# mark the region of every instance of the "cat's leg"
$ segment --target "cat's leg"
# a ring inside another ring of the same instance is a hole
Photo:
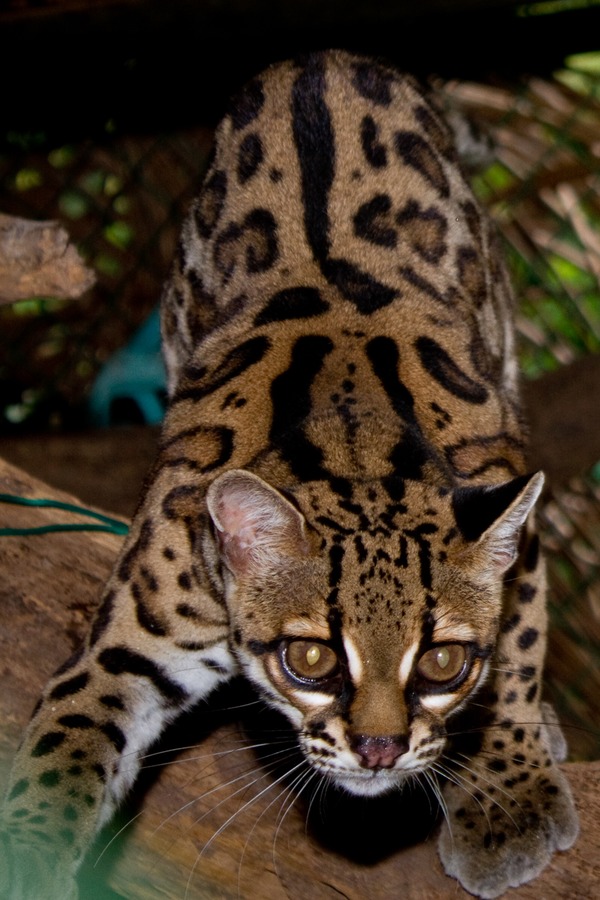
[[[545,567],[536,534],[528,532],[518,561],[507,576],[501,632],[494,658],[489,694],[476,697],[472,718],[464,717],[459,725],[472,733],[463,735],[463,745],[480,744],[474,752],[461,753],[459,739],[452,774],[443,792],[448,816],[440,836],[439,851],[445,869],[474,894],[485,898],[497,897],[508,888],[527,882],[544,869],[555,851],[570,848],[578,834],[578,819],[569,785],[557,765],[557,757],[564,755],[564,741],[547,705],[540,698],[547,625]],[[490,702],[487,710],[480,708]]]
[[[107,821],[136,778],[142,757],[172,719],[208,694],[236,671],[237,665],[228,648],[228,620],[218,587],[207,575],[202,553],[205,518],[202,481],[189,466],[180,471],[162,460],[105,591],[104,598],[81,653],[52,678],[26,732],[14,766],[0,821],[0,896],[16,900],[69,900],[77,895],[75,878],[78,867],[100,826]]]

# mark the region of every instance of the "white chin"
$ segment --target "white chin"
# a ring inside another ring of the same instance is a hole
[[[371,776],[363,777],[359,776],[335,775],[333,780],[337,787],[355,796],[372,797],[379,796],[399,788],[405,779],[397,772],[394,777],[387,776],[380,773]]]

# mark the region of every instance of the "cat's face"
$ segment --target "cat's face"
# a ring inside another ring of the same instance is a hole
[[[354,484],[346,492],[317,490],[305,484],[295,498],[299,509],[255,476],[230,472],[209,490],[208,506],[215,524],[231,617],[233,647],[245,671],[266,699],[291,721],[308,762],[353,794],[377,795],[401,784],[407,776],[431,767],[445,750],[448,721],[484,682],[495,646],[503,574],[514,559],[518,531],[539,492],[539,482],[518,479],[498,491],[453,493],[410,483],[393,496],[379,485]]]

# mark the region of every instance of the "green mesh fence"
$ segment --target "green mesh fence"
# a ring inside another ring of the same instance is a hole
[[[211,134],[205,129],[148,138],[119,136],[99,144],[86,141],[76,145],[53,147],[46,145],[43,136],[10,134],[0,158],[0,207],[4,213],[31,218],[60,220],[97,276],[97,285],[81,299],[64,301],[50,298],[36,298],[0,308],[0,432],[46,427],[56,428],[79,426],[85,421],[85,402],[94,379],[103,363],[126,342],[155,306],[174,251],[178,227],[191,196],[198,188],[206,163]]]

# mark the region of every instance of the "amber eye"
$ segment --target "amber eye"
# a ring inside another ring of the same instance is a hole
[[[286,667],[293,676],[302,680],[317,681],[330,679],[337,671],[339,663],[336,653],[327,645],[316,641],[304,640],[290,640],[285,647],[284,658]]]
[[[465,646],[461,644],[447,644],[437,646],[424,653],[417,664],[417,671],[420,676],[430,682],[440,684],[453,681],[462,674],[466,668],[467,654]]]

